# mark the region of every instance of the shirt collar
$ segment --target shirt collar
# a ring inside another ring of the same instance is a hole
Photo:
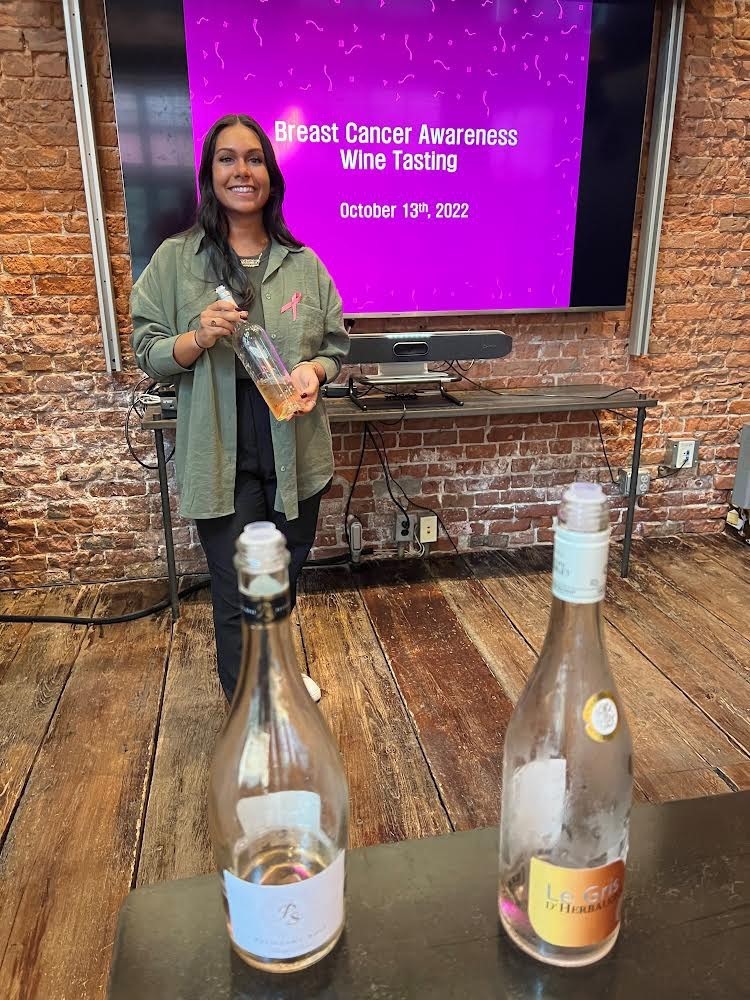
[[[197,227],[195,231],[190,233],[186,239],[185,247],[188,252],[189,267],[194,276],[206,281],[205,260],[199,256],[202,247],[202,243],[205,233],[202,227]],[[289,247],[281,244],[272,237],[271,242],[271,248],[265,274],[263,280],[264,282],[278,270],[288,254],[301,252],[305,247]]]
[[[281,244],[272,237],[271,240],[271,258],[280,254],[279,263],[289,253],[298,253],[305,249],[303,246],[297,247],[291,247]],[[199,253],[202,248],[202,243],[205,233],[202,227],[196,227],[195,231],[190,233],[186,241],[188,248],[194,255]]]

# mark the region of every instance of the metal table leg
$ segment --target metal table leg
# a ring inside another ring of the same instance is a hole
[[[630,487],[628,497],[628,503],[621,569],[621,577],[626,578],[628,574],[632,532],[637,494],[637,481],[640,458],[643,428],[646,415],[645,407],[638,407],[637,412],[634,445],[631,468]]]
[[[177,620],[179,616],[178,582],[175,565],[171,516],[163,435],[163,431],[159,429],[154,429],[160,488],[164,535],[166,551],[169,589],[173,620]]]

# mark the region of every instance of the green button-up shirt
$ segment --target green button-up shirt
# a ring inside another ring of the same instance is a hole
[[[197,519],[227,515],[234,511],[237,425],[235,386],[235,355],[226,337],[200,355],[192,367],[184,368],[172,356],[176,337],[198,326],[200,313],[217,298],[215,288],[219,282],[210,269],[207,256],[201,249],[202,231],[166,239],[136,282],[131,295],[133,330],[131,341],[139,367],[154,380],[175,382],[178,397],[175,461],[182,516]],[[318,361],[329,380],[336,376],[349,347],[343,318],[341,298],[320,259],[308,248],[290,249],[273,241],[261,291],[266,327],[288,369],[302,361]],[[320,491],[334,474],[331,438],[324,400],[320,397],[314,410],[284,423],[270,418],[277,479],[276,508],[290,520],[298,517],[298,503]],[[283,309],[297,292],[302,296],[295,308]]]

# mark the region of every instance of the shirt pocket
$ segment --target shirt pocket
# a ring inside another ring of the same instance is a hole
[[[315,306],[302,301],[296,305],[296,319],[293,318],[293,312],[291,308],[285,312],[282,318],[285,322],[285,333],[288,338],[292,351],[299,356],[294,363],[312,358],[318,354],[325,334],[325,315],[323,310]]]

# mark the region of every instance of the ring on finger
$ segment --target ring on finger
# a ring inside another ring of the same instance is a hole
[[[217,324],[215,319],[212,319],[211,321],[211,325],[215,327]]]

